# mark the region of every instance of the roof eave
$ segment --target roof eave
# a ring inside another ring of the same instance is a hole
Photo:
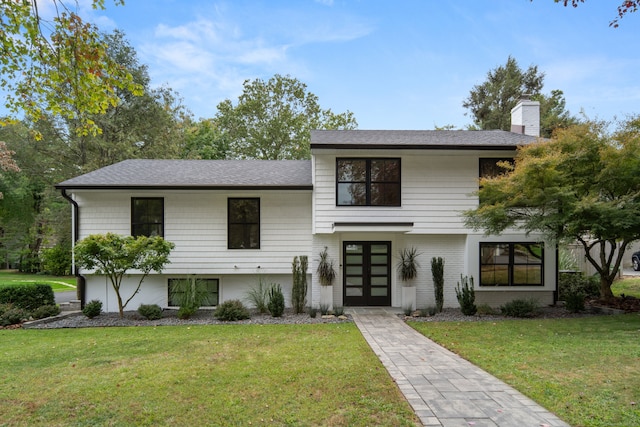
[[[400,149],[401,150],[489,150],[493,151],[502,150],[514,150],[518,147],[527,144],[502,145],[447,145],[443,144],[437,145],[409,144],[404,145],[392,144],[379,144],[375,145],[359,144],[337,144],[311,143],[311,149],[346,149],[387,150],[391,149],[396,150]]]
[[[59,184],[54,187],[58,190],[313,190],[313,185],[164,185],[160,184],[156,185],[98,185],[94,184],[90,185],[74,184],[68,185]]]

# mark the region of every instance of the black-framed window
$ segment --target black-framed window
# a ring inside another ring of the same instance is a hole
[[[164,198],[134,197],[131,200],[131,235],[135,237],[140,236],[164,236]]]
[[[371,159],[353,158],[338,158],[336,164],[336,206],[401,206],[401,163],[399,158],[375,158]]]
[[[228,198],[228,249],[260,249],[260,198]]]
[[[189,304],[196,299],[199,303],[199,306],[209,307],[210,306],[217,306],[219,302],[219,280],[215,278],[168,278],[168,306],[173,307],[178,307]]]
[[[543,266],[544,252],[544,243],[510,243],[480,243],[480,286],[544,286]]]

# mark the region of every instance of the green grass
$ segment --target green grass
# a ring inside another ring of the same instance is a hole
[[[23,426],[78,426],[99,425],[122,426],[194,425],[383,426],[416,426],[419,421],[382,365],[370,349],[354,324],[324,324],[320,325],[247,325],[64,329],[54,330],[0,330],[0,425]]]
[[[623,294],[627,296],[632,296],[640,299],[640,277],[628,277],[614,282],[611,288],[614,295],[619,296]]]
[[[563,419],[574,426],[625,426],[640,425],[640,314],[570,319],[514,320],[495,322],[432,322],[426,323],[412,322],[411,326],[430,338],[508,383]]]
[[[76,288],[76,281],[75,277],[69,276],[55,276],[36,274],[29,274],[21,273],[11,270],[0,270],[0,286],[9,285],[29,283],[38,283],[51,285],[54,292],[74,291]]]

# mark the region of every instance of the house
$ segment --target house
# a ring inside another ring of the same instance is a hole
[[[128,308],[134,309],[141,303],[172,307],[171,287],[183,280],[197,281],[209,291],[211,305],[230,299],[245,299],[248,291],[262,282],[282,284],[288,302],[292,282],[291,263],[295,256],[308,255],[308,302],[317,308],[321,303],[338,306],[435,306],[430,260],[433,256],[445,259],[444,307],[458,307],[454,288],[463,275],[475,278],[476,303],[496,306],[516,298],[537,298],[541,304],[553,304],[556,294],[557,258],[555,245],[537,236],[515,231],[493,237],[465,228],[460,212],[477,206],[478,177],[497,172],[496,161],[513,158],[517,145],[535,143],[539,133],[539,103],[523,99],[512,111],[512,131],[460,131],[322,130],[311,132],[311,161],[205,160],[127,160],[57,184],[72,205],[74,240],[96,233],[158,234],[175,244],[170,263],[160,274],[150,274]],[[403,301],[403,285],[395,271],[400,249],[415,248],[419,254],[419,265],[413,301]],[[88,271],[78,271],[85,289],[84,300],[101,299],[105,311],[117,311],[116,299],[107,280]],[[320,254],[325,248],[337,271],[335,283],[321,302],[321,285],[315,274]],[[127,284],[131,291],[137,282],[133,276]]]

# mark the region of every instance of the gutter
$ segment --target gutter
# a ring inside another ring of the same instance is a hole
[[[70,202],[73,208],[72,225],[73,240],[72,251],[75,247],[75,243],[78,241],[79,231],[79,206],[75,200],[67,193],[65,188],[61,188],[61,194],[63,198]],[[86,281],[85,277],[79,274],[75,262],[75,258],[72,257],[73,263],[73,274],[76,278],[77,286],[77,298],[80,298],[81,307],[84,307],[85,303],[85,285]]]

